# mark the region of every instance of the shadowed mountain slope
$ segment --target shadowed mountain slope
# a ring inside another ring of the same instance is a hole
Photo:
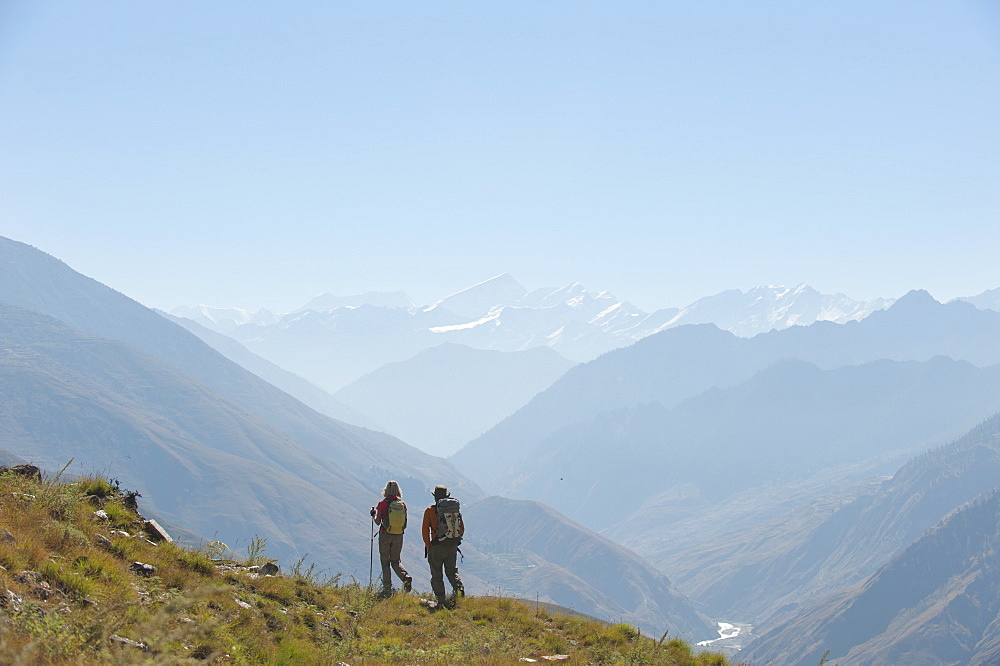
[[[22,243],[0,237],[0,301],[54,317],[73,329],[125,343],[164,362],[263,419],[313,453],[358,476],[374,491],[389,473],[385,461],[392,461],[396,476],[418,479],[426,488],[445,481],[467,495],[476,495],[480,492],[443,460],[430,456],[390,436],[341,423],[320,414],[220,354],[186,330],[118,292],[74,271],[59,260]]]
[[[901,467],[891,479],[820,498],[753,530],[739,530],[689,550],[663,555],[663,547],[652,540],[630,539],[626,541],[671,575],[680,588],[704,602],[711,612],[730,616],[754,607],[757,621],[767,619],[854,584],[860,583],[963,503],[1000,486],[1000,414],[987,420],[953,443],[918,456]]]
[[[470,543],[491,553],[521,554],[519,579],[501,592],[518,594],[530,598],[562,598],[561,604],[585,613],[635,624],[654,635],[668,628],[688,640],[703,640],[714,633],[714,626],[674,588],[666,577],[632,552],[570,521],[549,507],[535,502],[491,497],[463,508],[463,512],[477,531]],[[559,562],[559,568],[547,567],[544,562]],[[525,551],[537,558],[523,558]],[[478,571],[483,566],[477,563],[474,570]]]
[[[864,582],[815,605],[765,635],[751,647],[756,661],[802,666],[816,664],[827,651],[830,662],[853,666],[873,666],[881,664],[965,664],[981,666],[996,664],[1000,658],[1000,570],[1000,491],[994,490],[959,508]]]
[[[2,397],[0,432],[6,445],[20,456],[53,471],[76,459],[75,469],[107,471],[142,493],[144,505],[176,522],[232,544],[258,533],[268,539],[276,554],[287,560],[311,551],[321,563],[348,571],[361,569],[368,518],[350,500],[371,495],[371,490],[333,463],[307,451],[270,424],[163,363],[124,344],[71,330],[50,317],[0,304],[0,393]]]

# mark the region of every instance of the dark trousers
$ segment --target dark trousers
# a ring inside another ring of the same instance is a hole
[[[443,602],[446,598],[443,574],[446,575],[456,595],[464,594],[464,587],[457,566],[457,559],[458,543],[451,544],[439,543],[430,545],[428,552],[428,561],[430,568],[432,590],[439,602]]]
[[[404,534],[391,534],[387,532],[379,532],[379,552],[382,571],[382,578],[383,588],[392,589],[390,566],[404,584],[412,580],[400,561]]]

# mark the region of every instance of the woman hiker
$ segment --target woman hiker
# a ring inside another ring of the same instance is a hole
[[[412,589],[412,578],[400,562],[404,531],[407,523],[406,505],[401,499],[401,492],[397,482],[391,479],[386,485],[383,492],[384,498],[371,511],[372,520],[380,526],[379,535],[379,551],[382,574],[383,593],[388,595],[393,592],[390,570],[390,566],[403,583],[402,588],[405,593]]]

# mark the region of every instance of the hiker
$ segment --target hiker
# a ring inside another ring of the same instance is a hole
[[[382,574],[383,593],[390,595],[393,591],[390,570],[390,566],[403,583],[402,590],[408,593],[412,587],[412,578],[402,565],[400,560],[404,533],[407,522],[406,505],[401,499],[401,492],[397,482],[391,479],[386,485],[383,492],[384,499],[371,509],[372,520],[380,526],[379,535],[379,551]]]
[[[442,570],[447,577],[453,589],[454,598],[464,596],[464,587],[457,566],[457,557],[464,530],[464,525],[458,500],[451,497],[447,487],[443,485],[437,485],[432,492],[435,503],[425,510],[421,531],[425,546],[425,556],[428,560],[431,573],[431,586],[439,608],[446,604],[445,589]]]

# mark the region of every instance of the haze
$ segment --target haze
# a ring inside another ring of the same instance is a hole
[[[895,297],[912,288],[926,288],[940,301],[1000,286],[995,270],[1000,202],[1000,88],[1000,12],[987,0],[942,3],[897,1],[835,3],[743,2],[267,3],[4,2],[0,7],[0,234],[35,245],[147,305],[167,309],[186,303],[286,310],[325,290],[340,294],[402,289],[421,304],[506,271],[531,288],[581,281],[590,289],[607,289],[647,310],[680,305],[724,289],[800,283],[858,298]]]

